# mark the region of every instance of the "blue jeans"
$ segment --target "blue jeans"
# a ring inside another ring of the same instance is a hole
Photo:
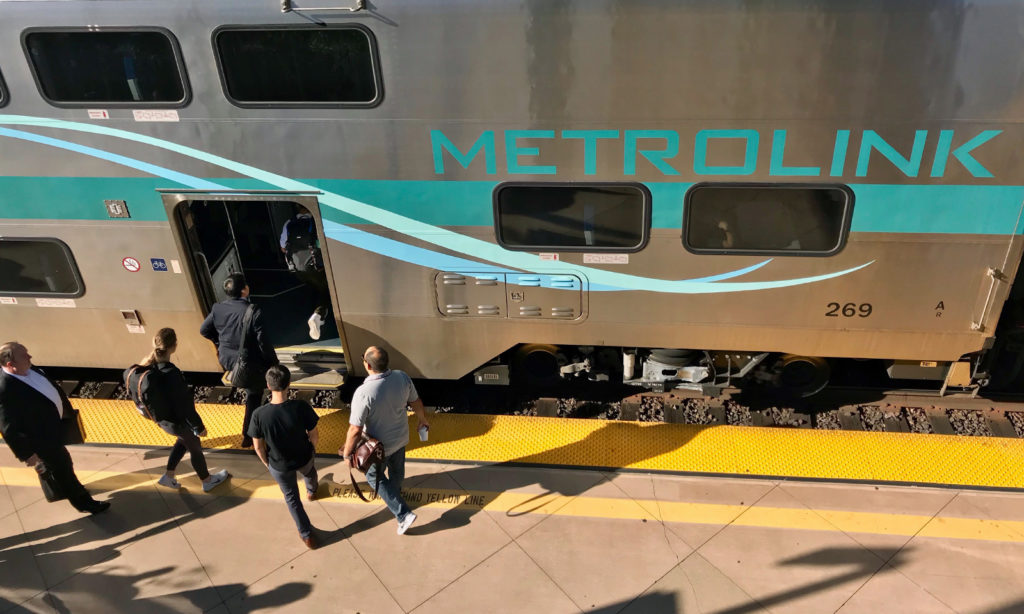
[[[291,514],[295,522],[301,537],[305,539],[311,535],[313,528],[301,502],[300,494],[297,482],[296,473],[302,473],[307,491],[313,492],[317,491],[318,479],[314,463],[315,455],[305,466],[295,471],[280,472],[269,466],[269,472],[278,484],[283,494]]]
[[[404,479],[406,448],[403,447],[386,458],[385,463],[387,476],[379,478],[379,487],[378,483],[377,468],[375,464],[366,474],[367,480],[371,488],[377,489],[379,494],[397,520],[401,522],[411,510],[401,496],[401,487]]]

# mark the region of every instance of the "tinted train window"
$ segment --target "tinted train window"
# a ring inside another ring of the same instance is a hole
[[[2,73],[0,73],[0,108],[6,105],[8,101],[8,96]]]
[[[227,96],[236,104],[260,106],[371,106],[379,102],[380,93],[375,46],[372,34],[362,27],[307,29],[226,29],[215,34],[215,47]]]
[[[495,215],[497,239],[502,246],[514,250],[551,249],[565,251],[636,251],[642,248],[647,240],[650,216],[650,199],[648,190],[638,185],[579,184],[565,185],[506,185],[497,188],[495,195]]]
[[[687,193],[685,201],[684,244],[691,251],[701,253],[763,253],[805,255],[824,255],[836,252],[842,247],[852,214],[853,194],[846,186],[787,186],[754,184],[742,185],[705,185],[693,186]]]
[[[69,249],[65,244],[56,239],[22,239],[0,238],[0,295],[35,295],[77,297],[85,293],[79,272]]]
[[[24,41],[29,61],[43,95],[52,103],[78,105],[101,103],[108,104],[154,104],[178,106],[186,102],[186,88],[175,44],[167,33],[154,30],[142,31],[32,31],[25,34]]]

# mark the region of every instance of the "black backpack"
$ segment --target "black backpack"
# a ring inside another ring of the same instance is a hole
[[[125,385],[137,409],[142,416],[155,422],[163,420],[173,420],[173,407],[166,389],[165,375],[154,365],[141,365],[135,364],[125,370],[123,377]]]
[[[288,224],[286,245],[287,261],[290,270],[298,272],[319,271],[323,269],[321,252],[319,247],[315,224],[312,216],[304,215],[293,217]]]

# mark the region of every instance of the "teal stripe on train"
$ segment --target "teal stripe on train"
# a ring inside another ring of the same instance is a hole
[[[156,177],[108,178],[93,177],[81,178],[59,177],[0,177],[0,218],[7,219],[86,220],[109,220],[103,200],[113,199],[126,201],[132,218],[118,221],[168,221],[158,189],[183,187],[165,179]],[[259,181],[248,179],[214,179],[214,183],[221,183],[233,189],[267,189],[267,185]]]
[[[900,185],[852,184],[856,200],[852,231],[857,232],[964,234],[1012,234],[1017,223],[1019,211],[1024,199],[1024,186]],[[0,219],[55,219],[106,220],[103,199],[127,200],[134,221],[167,221],[157,188],[177,188],[165,178],[134,178],[0,177]],[[497,181],[392,181],[325,179],[305,179],[300,181],[433,225],[452,226],[489,226],[493,224],[492,194]],[[691,183],[650,183],[653,201],[652,224],[654,228],[671,229],[681,227],[683,196]],[[236,189],[264,189],[271,186],[257,180],[212,178],[211,181]],[[349,224],[362,222],[360,218],[330,209],[326,214],[332,221]]]
[[[900,185],[855,184],[850,186],[856,195],[852,232],[964,234],[1021,234],[1024,230],[1020,225],[1020,212],[1024,197],[1024,186]]]

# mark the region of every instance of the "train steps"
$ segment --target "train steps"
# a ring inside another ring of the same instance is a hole
[[[340,346],[313,344],[307,344],[275,348],[279,362],[290,370],[292,377],[291,387],[298,390],[336,390],[343,386],[348,371],[343,350]],[[230,385],[226,380],[226,374],[222,381],[226,386]]]

